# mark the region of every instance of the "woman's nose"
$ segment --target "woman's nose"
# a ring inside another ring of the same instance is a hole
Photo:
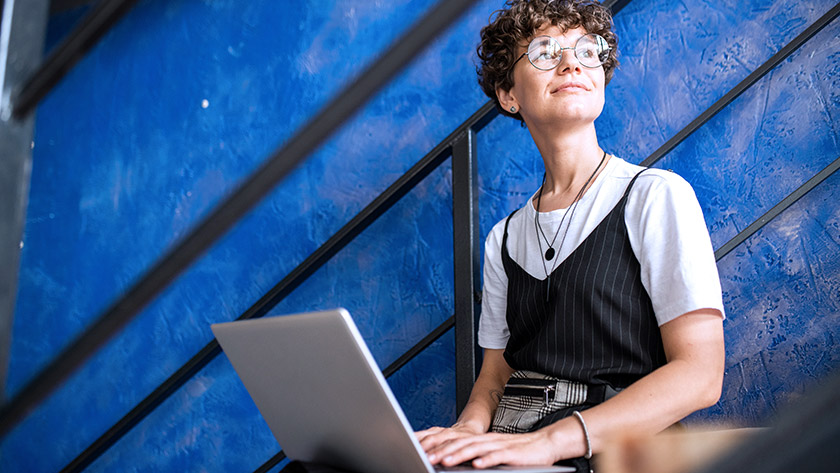
[[[576,59],[574,48],[564,48],[560,57],[560,61],[556,68],[557,73],[576,72],[580,69],[580,64],[577,58]]]

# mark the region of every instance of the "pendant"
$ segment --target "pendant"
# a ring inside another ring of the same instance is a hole
[[[546,287],[546,300],[545,298],[546,303],[548,303],[550,298],[551,288],[551,275],[549,274],[546,279],[547,282]]]
[[[552,260],[555,255],[555,250],[551,247],[550,247],[546,250],[545,255],[545,259],[548,260]]]

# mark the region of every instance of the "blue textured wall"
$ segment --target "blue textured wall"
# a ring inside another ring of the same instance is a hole
[[[151,1],[140,2],[40,105],[37,118],[31,192],[25,230],[8,391],[12,395],[205,213],[433,4],[433,0],[332,0],[295,2],[288,12],[271,0]],[[313,156],[49,400],[2,441],[1,471],[58,471],[212,339],[208,324],[237,317],[485,101],[474,82],[474,48],[480,28],[501,0],[481,2]],[[695,415],[693,421],[759,425],[838,366],[838,296],[840,285],[840,214],[834,198],[840,178],[832,177],[719,262],[726,306],[727,368],[723,398],[717,406]],[[603,147],[635,163],[642,160],[834,5],[830,0],[671,3],[663,0],[634,0],[615,18],[623,63],[607,90],[607,109],[597,123]],[[694,184],[717,248],[840,154],[839,116],[840,24],[835,21],[656,165],[678,172]],[[451,200],[449,167],[444,165],[271,312],[278,314],[342,305],[350,309],[380,365],[384,367],[452,313]],[[98,460],[90,471],[252,471],[279,449],[225,358],[220,356]],[[537,186],[543,167],[526,130],[501,117],[478,135],[481,234],[523,202]],[[415,428],[454,420],[453,338],[450,333],[389,380]],[[68,19],[57,17],[50,28],[54,38],[67,29]]]

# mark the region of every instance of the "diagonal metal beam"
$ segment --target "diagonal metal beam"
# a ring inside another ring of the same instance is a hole
[[[391,376],[413,359],[420,353],[436,341],[450,329],[455,326],[455,316],[453,315],[443,322],[393,362],[389,366],[382,370],[383,374],[386,378]]]
[[[610,10],[613,16],[616,14],[628,4],[629,4],[631,0],[606,0],[601,3],[604,7]]]
[[[270,471],[274,467],[287,458],[284,451],[280,450],[277,454],[267,461],[256,470],[255,469],[254,473],[266,473]]]
[[[219,205],[188,235],[162,258],[115,303],[108,308],[94,323],[0,410],[0,435],[4,435],[37,405],[56,389],[92,355],[131,320],[165,288],[249,211],[285,177],[325,140],[358,111],[379,89],[387,83],[442,32],[468,9],[475,0],[443,0],[438,3],[416,24],[355,80],[344,89],[312,119],[305,124],[281,149],[277,151],[229,197]]]
[[[714,252],[717,262],[780,214],[821,183],[827,178],[840,168],[840,156],[830,164],[811,178],[751,224]]]
[[[134,7],[138,0],[101,0],[81,21],[77,27],[72,31],[60,45],[55,48],[41,65],[26,82],[19,92],[12,100],[12,114],[14,118],[20,120],[29,115],[37,105],[86,53],[94,45],[121,19]]]

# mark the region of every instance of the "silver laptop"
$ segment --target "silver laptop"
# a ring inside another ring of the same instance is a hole
[[[470,471],[468,467],[436,470],[428,461],[407,420],[350,316],[345,309],[217,324],[212,325],[213,332],[275,437],[289,458],[329,465],[346,470],[364,473],[429,473],[437,471]],[[497,467],[494,471],[547,472],[572,472],[575,468],[559,467]]]

